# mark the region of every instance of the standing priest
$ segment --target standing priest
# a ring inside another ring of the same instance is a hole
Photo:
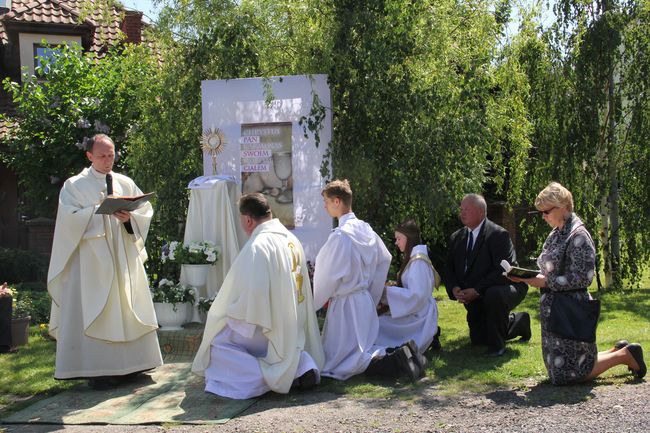
[[[320,372],[324,358],[303,248],[297,238],[272,216],[267,199],[260,193],[251,193],[241,197],[239,204],[240,222],[249,239],[232,265],[208,313],[203,339],[192,367],[194,372],[205,377],[206,391],[225,397],[244,399],[261,395],[271,390],[280,393],[287,393],[293,385],[303,389],[310,388],[320,381]]]
[[[112,172],[115,156],[115,145],[109,137],[98,133],[88,143],[86,155],[92,165],[66,181],[60,193],[52,253],[48,275],[48,290],[52,300],[50,332],[57,341],[55,379],[89,379],[90,386],[99,387],[116,384],[134,377],[137,373],[163,365],[156,333],[157,323],[144,266],[147,256],[144,245],[153,211],[149,202],[133,212],[122,211],[109,215],[96,215],[97,207],[107,195],[128,196],[142,194],[131,178]]]

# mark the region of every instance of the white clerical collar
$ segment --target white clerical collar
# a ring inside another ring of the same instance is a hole
[[[355,214],[351,211],[339,217],[339,226],[343,225],[346,222],[351,219],[356,219],[356,218]]]
[[[95,178],[100,179],[104,179],[106,178],[106,174],[104,173],[102,173],[97,170],[91,165],[89,169],[89,171]],[[111,171],[110,173],[112,174],[113,172]]]

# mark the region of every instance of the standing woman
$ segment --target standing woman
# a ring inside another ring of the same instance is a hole
[[[541,274],[536,277],[528,279],[510,278],[542,289],[542,295],[540,299],[540,314],[542,333],[542,347],[543,359],[551,382],[556,385],[568,384],[592,379],[615,365],[627,365],[636,377],[641,378],[645,376],[647,370],[644,360],[641,345],[619,341],[613,349],[598,353],[596,344],[564,338],[549,330],[549,322],[554,296],[570,296],[580,301],[587,302],[591,297],[587,290],[595,274],[595,248],[592,238],[581,220],[573,211],[573,200],[571,192],[558,183],[552,182],[538,194],[534,204],[544,219],[553,229],[547,238],[537,261]]]
[[[379,334],[375,344],[386,347],[398,347],[410,340],[415,340],[421,354],[427,349],[438,332],[438,312],[436,302],[432,295],[433,289],[441,282],[436,280],[436,273],[429,259],[427,246],[422,244],[418,225],[412,220],[408,220],[397,226],[395,230],[395,244],[402,253],[402,263],[398,276],[397,286],[386,286],[382,302],[388,307],[389,311],[379,316]]]

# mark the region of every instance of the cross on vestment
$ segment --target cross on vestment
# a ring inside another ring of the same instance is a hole
[[[304,300],[304,295],[302,290],[303,278],[301,271],[300,262],[294,250],[295,246],[291,241],[288,245],[292,255],[292,272],[296,281],[298,297],[298,303],[302,303]]]

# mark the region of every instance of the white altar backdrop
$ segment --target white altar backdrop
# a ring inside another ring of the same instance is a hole
[[[223,151],[217,158],[217,174],[234,175],[241,187],[241,160],[239,139],[242,131],[242,125],[290,122],[292,127],[293,200],[295,220],[294,234],[299,238],[305,249],[307,259],[313,262],[320,248],[326,240],[332,228],[332,220],[324,210],[320,193],[325,184],[319,171],[323,157],[331,139],[331,99],[326,75],[272,77],[269,81],[274,95],[270,106],[266,105],[262,78],[202,81],[202,112],[203,130],[219,128],[224,133],[226,144]],[[305,139],[302,127],[298,123],[301,117],[308,115],[312,105],[313,93],[317,94],[326,111],[318,149],[311,133]],[[204,152],[204,175],[212,175],[212,158]]]

